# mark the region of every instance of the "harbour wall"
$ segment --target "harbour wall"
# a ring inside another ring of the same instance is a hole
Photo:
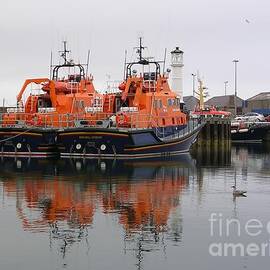
[[[208,146],[215,145],[225,145],[230,144],[231,138],[231,120],[228,118],[213,117],[209,118],[204,119],[206,122],[199,135],[198,136],[195,146],[199,146],[208,145]]]

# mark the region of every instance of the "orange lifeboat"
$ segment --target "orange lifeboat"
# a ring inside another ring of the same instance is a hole
[[[30,79],[26,80],[17,98],[17,104],[21,104],[22,112],[15,111],[3,116],[4,124],[16,124],[15,119],[25,123],[27,126],[68,127],[74,126],[81,120],[87,119],[88,121],[92,120],[96,121],[104,118],[108,118],[115,110],[115,94],[101,94],[96,91],[93,82],[93,77],[87,75],[83,66],[67,60],[67,55],[70,51],[66,50],[66,45],[64,42],[64,50],[61,55],[64,60],[63,64],[54,66],[52,73],[52,78],[44,78]],[[39,85],[38,92],[32,92],[26,99],[25,104],[22,97],[27,95],[27,88],[33,84]],[[63,77],[63,75],[71,71],[75,72]]]

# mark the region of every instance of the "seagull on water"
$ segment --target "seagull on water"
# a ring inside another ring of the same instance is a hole
[[[234,196],[238,196],[241,197],[239,196],[246,197],[246,195],[247,191],[239,190],[237,190],[235,185],[232,186],[233,190],[233,194]]]

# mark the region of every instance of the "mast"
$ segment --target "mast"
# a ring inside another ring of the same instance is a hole
[[[67,59],[67,56],[69,52],[70,54],[70,50],[67,50],[67,41],[63,41],[63,51],[59,51],[60,54],[61,52],[61,56],[64,60],[64,65],[68,65],[69,63]]]
[[[197,80],[199,81],[199,95],[200,109],[203,110],[204,108],[204,90],[203,83],[201,79]]]
[[[155,73],[157,78],[160,74],[160,70],[161,70],[159,62],[160,63],[164,63],[164,61],[151,61],[150,58],[144,58],[143,55],[143,50],[148,47],[144,47],[142,44],[142,37],[140,37],[139,40],[139,47],[135,47],[132,49],[137,49],[136,52],[138,55],[138,61],[126,63],[126,68],[125,79],[132,76],[132,71],[131,69],[133,65],[142,65],[144,66],[152,64],[155,65],[156,69]]]
[[[127,57],[127,50],[125,50],[125,54],[124,65],[124,81],[126,77],[126,71]]]
[[[50,59],[50,72],[49,77],[51,80],[52,76],[51,77],[52,73],[53,63],[52,64],[53,60],[53,54],[51,50]]]
[[[199,97],[199,105],[201,110],[204,110],[205,109],[204,102],[204,98],[208,95],[206,94],[209,94],[204,91],[208,88],[204,86],[203,87],[203,83],[202,79],[198,78],[199,85],[198,94],[196,91],[196,93]]]
[[[88,74],[89,61],[90,59],[90,50],[88,50],[87,60],[86,71],[86,78]]]
[[[165,48],[164,54],[163,67],[163,76],[165,72],[166,56],[167,52],[167,48]]]
[[[64,59],[64,63],[63,64],[55,65],[52,72],[52,80],[58,80],[58,75],[59,69],[64,68],[76,67],[80,70],[79,71],[80,78],[85,78],[86,74],[85,75],[85,70],[83,66],[87,66],[87,71],[88,73],[88,68],[90,56],[90,50],[88,51],[88,55],[87,64],[77,64],[72,61],[74,60],[68,60],[68,55],[71,51],[67,49],[67,41],[63,41],[63,50],[58,52],[60,53],[60,56]]]
[[[142,51],[144,48],[142,45],[142,37],[140,37],[139,40],[139,59],[141,62],[142,58]]]
[[[148,61],[144,58],[143,57],[143,51],[146,47],[145,48],[142,44],[142,37],[139,37],[139,47],[135,47],[137,50],[137,52],[139,56],[139,63],[144,65],[148,64]]]

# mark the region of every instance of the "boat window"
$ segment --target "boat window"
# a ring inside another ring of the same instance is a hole
[[[158,104],[159,104],[158,100],[154,100],[154,108],[158,108]]]
[[[165,125],[165,118],[162,118],[162,125]]]
[[[168,106],[174,106],[174,99],[170,99],[169,97],[168,102]]]
[[[162,100],[159,100],[159,108],[162,108]]]
[[[38,107],[42,107],[43,103],[43,101],[39,99],[38,102]]]
[[[175,118],[172,118],[172,123],[174,126],[175,122]]]
[[[148,80],[146,81],[151,80],[156,80],[157,75],[156,72],[146,72],[143,74],[144,80]]]
[[[84,101],[82,100],[78,100],[80,101],[76,101],[76,107],[79,108],[84,108],[85,106],[84,105]]]

